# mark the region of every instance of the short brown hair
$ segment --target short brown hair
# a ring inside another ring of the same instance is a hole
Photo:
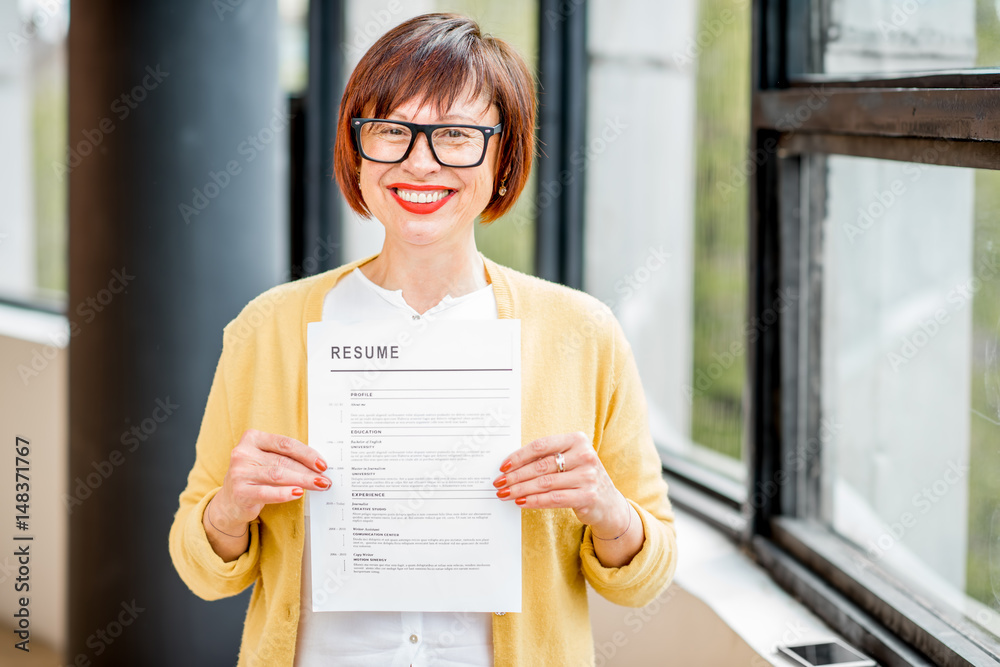
[[[484,98],[497,106],[503,126],[497,160],[493,195],[481,215],[482,222],[493,222],[512,207],[527,181],[535,148],[534,130],[536,107],[533,77],[521,56],[505,40],[482,34],[476,21],[456,14],[433,13],[415,17],[386,32],[364,55],[350,77],[341,102],[334,154],[335,174],[340,187],[352,209],[366,217],[372,215],[363,199],[357,178],[361,158],[355,146],[350,124],[351,118],[360,117],[373,107],[373,117],[382,118],[401,105],[414,98],[432,104],[442,113],[449,109],[467,89],[481,91]],[[501,197],[497,192],[501,179],[505,179],[507,194]]]

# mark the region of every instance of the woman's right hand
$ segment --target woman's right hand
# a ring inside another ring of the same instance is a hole
[[[290,437],[249,429],[243,433],[238,444],[231,451],[230,462],[222,487],[209,504],[209,523],[218,531],[234,537],[243,533],[248,523],[258,517],[264,505],[290,501],[302,497],[304,489],[321,492],[330,488],[331,481],[322,474],[328,467],[316,450]]]

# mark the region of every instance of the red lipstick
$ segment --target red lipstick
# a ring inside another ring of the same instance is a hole
[[[387,186],[396,201],[403,209],[411,213],[418,214],[429,214],[438,210],[448,202],[457,191],[435,185],[419,185],[400,183],[395,183]],[[446,191],[449,193],[436,201],[428,203],[421,203],[406,201],[398,195],[397,190],[422,191]]]

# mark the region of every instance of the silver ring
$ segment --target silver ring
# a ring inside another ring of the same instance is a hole
[[[555,455],[555,462],[559,473],[565,472],[566,469],[565,464],[565,459],[563,454],[564,453],[560,452]]]

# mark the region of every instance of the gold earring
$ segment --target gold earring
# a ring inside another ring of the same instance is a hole
[[[499,186],[498,192],[499,196],[503,196],[507,193],[507,189],[505,184],[506,180],[506,176],[501,183],[500,188]]]

